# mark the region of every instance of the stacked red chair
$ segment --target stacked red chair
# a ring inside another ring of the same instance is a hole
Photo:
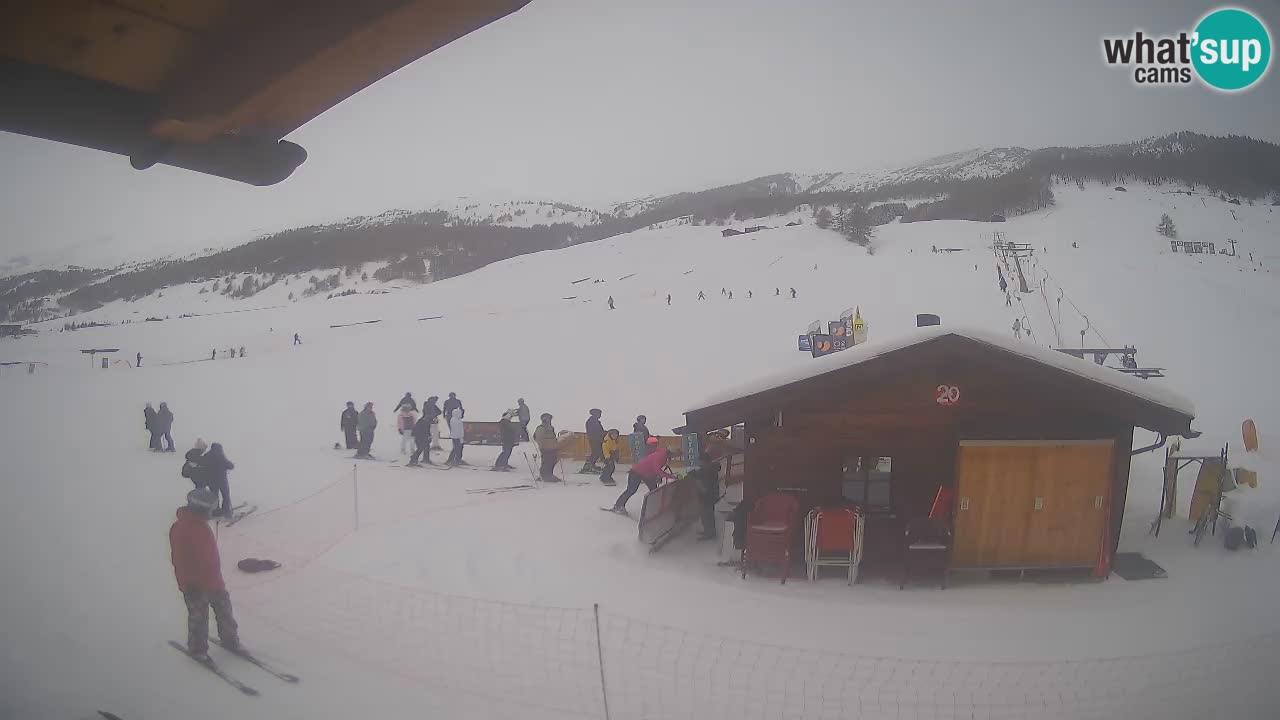
[[[741,577],[746,578],[749,565],[757,566],[768,564],[781,565],[781,582],[785,584],[790,571],[792,549],[799,512],[798,500],[792,496],[773,492],[760,498],[748,515],[746,538],[740,561]]]

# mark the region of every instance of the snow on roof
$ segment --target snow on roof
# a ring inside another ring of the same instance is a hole
[[[968,328],[932,326],[914,330],[891,340],[867,343],[802,363],[786,370],[764,376],[750,382],[724,388],[707,396],[687,409],[687,413],[763,392],[862,363],[895,351],[949,335],[958,336],[1008,352],[1056,369],[1062,370],[1190,417],[1196,415],[1193,403],[1181,394],[1146,380],[1141,380],[1107,367],[1029,342],[1006,338],[987,331]]]

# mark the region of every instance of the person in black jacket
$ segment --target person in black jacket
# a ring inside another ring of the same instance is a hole
[[[344,434],[346,449],[352,450],[360,448],[357,436],[357,429],[358,411],[356,410],[352,401],[348,401],[345,408],[340,417],[340,429]]]
[[[184,477],[192,481],[195,487],[206,487],[208,483],[207,473],[205,473],[202,464],[203,456],[208,447],[202,439],[198,438],[191,449],[187,451],[184,457],[185,461],[180,474]]]
[[[163,452],[175,452],[174,442],[170,434],[174,418],[173,414],[170,410],[165,402],[161,402],[158,410],[156,414],[155,425],[155,431],[159,439],[164,441]]]
[[[641,456],[633,459],[637,462],[648,454],[650,448],[647,441],[651,436],[646,424],[648,419],[643,415],[639,415],[633,425],[633,434],[640,437]]]
[[[462,402],[457,398],[456,393],[450,392],[442,407],[445,420],[448,422],[452,417],[452,413],[454,410],[463,408]]]
[[[399,402],[395,406],[395,412],[398,412],[403,406],[407,405],[415,412],[419,411],[416,401],[410,392],[406,392]]]
[[[159,435],[156,429],[157,425],[156,417],[157,413],[149,402],[145,404],[144,413],[144,428],[149,432],[149,449],[153,451],[160,451],[160,446]]]
[[[440,450],[444,449],[439,445],[440,434],[438,426],[438,420],[442,413],[437,403],[439,396],[430,396],[424,403],[422,409],[422,417],[428,419],[431,431],[430,444],[430,449],[435,450]]]
[[[526,403],[524,398],[519,398],[517,402],[517,417],[521,427],[520,440],[526,442],[530,440],[528,426],[531,420],[531,412]]]
[[[207,486],[220,494],[223,506],[216,512],[229,520],[232,516],[232,503],[229,490],[228,470],[234,469],[234,465],[226,456],[220,443],[214,442],[200,459],[200,473],[204,479]]]
[[[605,435],[605,431],[601,422],[602,411],[598,409],[591,409],[585,424],[586,433],[590,448],[589,455],[580,471],[584,473],[601,471],[596,462],[600,460],[603,454],[601,446]]]
[[[431,443],[432,427],[432,421],[425,412],[419,418],[413,426],[412,433],[415,444],[415,450],[411,455],[407,466],[416,467],[422,465],[418,460],[423,460],[428,465],[434,465],[429,456]]]
[[[508,409],[502,416],[499,422],[499,427],[502,449],[491,470],[496,471],[507,471],[516,469],[508,463],[512,451],[517,442],[516,424],[512,421],[516,411]]]
[[[716,505],[720,498],[719,474],[721,469],[719,463],[713,461],[706,451],[702,451],[699,457],[700,465],[685,477],[692,476],[695,482],[694,488],[699,500],[701,513],[702,531],[697,540],[711,540],[716,537],[714,512]]]

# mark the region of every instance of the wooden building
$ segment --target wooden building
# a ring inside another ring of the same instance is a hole
[[[941,512],[954,528],[951,568],[1091,568],[1105,575],[1117,544],[1124,511],[1135,426],[1166,436],[1190,436],[1194,409],[1183,397],[1109,369],[1041,347],[976,331],[927,326],[895,341],[865,344],[809,362],[740,391],[721,394],[686,412],[688,433],[746,423],[744,498],[749,501],[776,490],[797,495],[802,513],[817,505],[856,503],[868,513],[867,555],[875,553],[874,543],[897,544],[905,521],[927,516],[940,488],[950,488],[953,502]]]

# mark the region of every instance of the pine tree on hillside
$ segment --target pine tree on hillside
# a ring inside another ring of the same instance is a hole
[[[841,213],[839,232],[849,240],[864,247],[869,246],[875,227],[869,213],[863,205],[856,204]]]
[[[1166,237],[1176,239],[1177,233],[1174,223],[1168,214],[1162,214],[1160,221],[1157,227],[1158,232]]]
[[[814,211],[815,224],[816,224],[818,228],[825,229],[830,228],[833,220],[833,216],[829,208],[821,207]]]

